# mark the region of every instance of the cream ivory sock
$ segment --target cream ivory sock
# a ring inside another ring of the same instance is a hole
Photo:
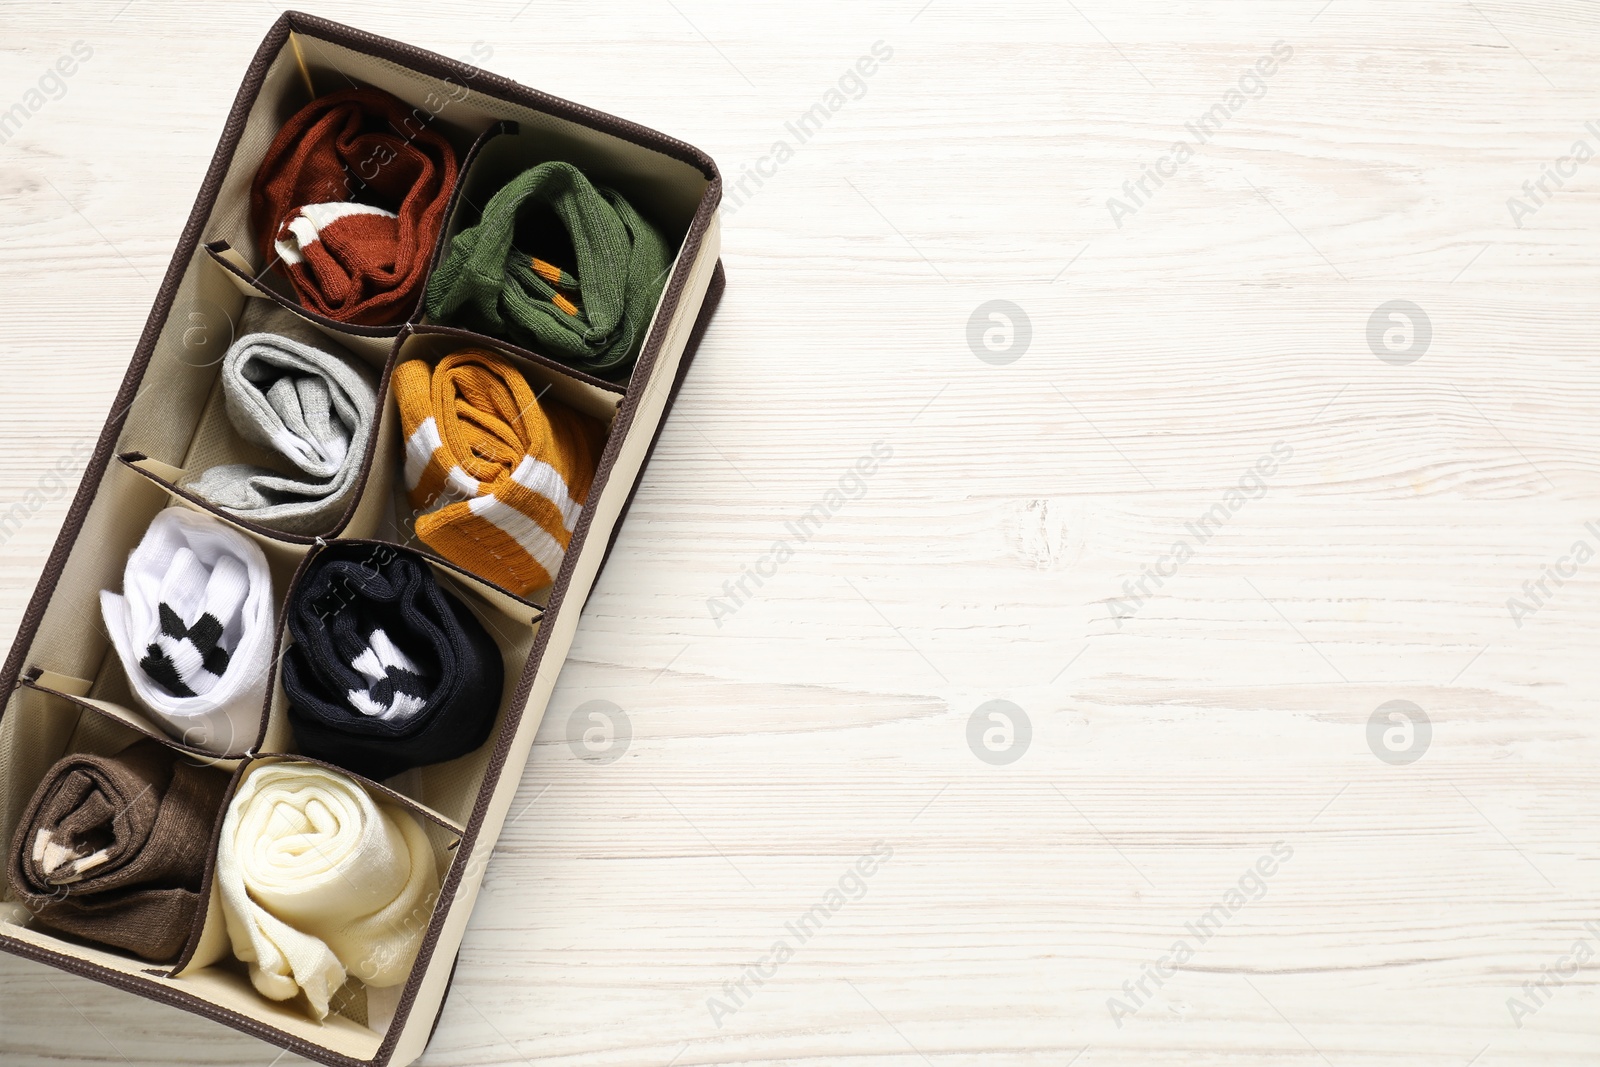
[[[236,956],[248,964],[252,983],[262,995],[281,1002],[303,992],[316,1019],[327,1017],[330,1000],[351,973],[374,988],[397,985],[408,977],[440,887],[433,849],[416,817],[395,806],[377,803],[360,784],[340,773],[308,763],[261,763],[246,772],[224,820],[216,870],[226,923]]]

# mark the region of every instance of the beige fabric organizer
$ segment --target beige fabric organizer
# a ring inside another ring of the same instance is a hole
[[[335,1014],[319,1025],[295,1005],[260,998],[231,954],[208,870],[210,902],[177,964],[157,966],[40,927],[14,898],[0,898],[0,948],[223,1022],[325,1064],[405,1065],[421,1054],[435,1024],[479,886],[579,617],[684,371],[722,292],[717,206],[722,185],[712,160],[690,146],[631,123],[556,99],[463,63],[294,11],[275,22],[252,62],[120,393],[0,678],[0,839],[8,848],[25,805],[51,764],[73,751],[112,754],[146,736],[239,776],[256,760],[297,759],[279,678],[251,737],[173,739],[141,713],[101,623],[98,592],[119,589],[125,560],[156,513],[169,505],[211,510],[176,487],[184,471],[261,458],[232,434],[220,397],[218,368],[246,300],[272,300],[291,308],[366,361],[379,376],[381,416],[357,491],[343,517],[321,537],[292,536],[221,516],[264,548],[273,572],[279,650],[287,643],[282,607],[295,578],[326,541],[360,539],[420,546],[411,535],[401,482],[401,439],[387,375],[401,359],[437,359],[465,343],[492,346],[520,367],[536,388],[609,424],[609,436],[588,502],[554,585],[524,599],[436,558],[435,575],[482,619],[506,658],[506,684],[494,735],[478,752],[367,786],[418,815],[430,837],[443,883],[409,981],[393,990],[366,990],[354,979],[341,992]],[[515,346],[424,321],[420,307],[399,327],[346,327],[302,310],[259,259],[247,211],[250,182],[280,124],[315,95],[353,84],[384,89],[406,101],[456,145],[463,164],[434,263],[449,236],[473,220],[474,204],[517,169],[548,159],[566,160],[621,191],[679,245],[673,270],[630,380],[606,382]]]

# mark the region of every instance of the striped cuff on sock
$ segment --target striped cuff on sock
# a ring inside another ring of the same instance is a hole
[[[464,349],[444,358],[434,369],[417,359],[396,369],[393,382],[406,438],[405,481],[419,539],[442,556],[520,595],[551,584],[579,520],[604,440],[604,425],[558,403],[537,400],[520,371],[503,359],[484,350]]]

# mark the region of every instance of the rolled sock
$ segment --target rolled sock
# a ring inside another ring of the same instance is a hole
[[[368,205],[346,201],[306,205],[292,210],[284,221],[274,244],[275,254],[290,268],[304,266],[308,258],[318,254],[317,243],[322,241],[324,249],[341,237],[348,242],[356,239],[354,235],[357,228],[365,228],[367,240],[378,240],[398,217],[396,213]],[[324,231],[330,235],[327,242],[323,242]]]
[[[367,447],[375,426],[376,394],[370,368],[291,311],[265,300],[250,300],[240,322],[243,334],[230,346],[221,365],[221,382],[229,421],[242,438],[282,458],[280,471],[250,464],[225,464],[202,471],[179,484],[209,503],[242,518],[288,533],[317,534],[330,529],[354,500]]]
[[[273,628],[273,596],[266,558],[257,544],[215,518],[175,507],[159,512],[124,568],[123,593],[100,592],[102,612],[111,640],[137,699],[164,730],[179,740],[217,755],[240,753],[258,737],[271,675]]]
[[[632,368],[663,290],[673,254],[662,234],[617,191],[592,184],[576,167],[564,162],[545,162],[525,171],[490,197],[479,222],[458,232],[427,285],[426,312],[432,319],[470,328],[515,343],[593,374],[618,377]],[[535,214],[550,215],[565,234],[551,249],[513,247],[516,234],[537,229],[529,224]],[[569,258],[574,268],[566,271],[551,261]]]
[[[363,325],[388,325],[406,320],[422,298],[427,269],[457,174],[456,150],[443,135],[419,119],[419,110],[381,90],[353,88],[321,96],[289,118],[267,150],[251,188],[251,218],[264,261],[283,273],[303,306],[339,322]]]
[[[17,825],[6,874],[14,894],[42,925],[157,962],[174,961],[188,941],[200,907],[200,892],[212,834],[228,784],[227,774],[180,760],[157,742],[146,739],[114,756],[75,754],[58,761],[44,776]]]
[[[414,815],[396,806],[377,802],[358,782],[324,767],[292,762],[255,764],[246,772],[224,818],[215,871],[227,929],[236,956],[247,964],[253,986],[265,997],[283,1002],[303,993],[312,1015],[320,1021],[328,1015],[330,1000],[351,973],[374,988],[403,983],[414,963],[439,887],[436,861],[426,834]]]
[[[498,714],[504,679],[503,656],[484,626],[463,602],[437,584],[431,566],[418,554],[396,546],[335,545],[317,554],[290,595],[286,621],[294,642],[284,656],[283,678],[292,729],[300,752],[381,780],[413,767],[451,760],[479,748],[488,738]]]
[[[521,373],[499,355],[470,347],[448,355],[433,368],[415,359],[396,367],[392,382],[406,439],[404,476],[418,538],[441,556],[521,596],[551,584],[574,532],[596,471],[607,429],[601,422],[556,402],[538,400]]]

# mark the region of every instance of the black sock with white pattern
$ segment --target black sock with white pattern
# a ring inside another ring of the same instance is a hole
[[[316,555],[289,596],[287,621],[294,643],[285,654],[283,676],[298,751],[378,780],[407,769],[457,758],[484,744],[499,712],[505,670],[498,646],[468,606],[437,583],[431,565],[416,552],[393,545],[335,544]]]

